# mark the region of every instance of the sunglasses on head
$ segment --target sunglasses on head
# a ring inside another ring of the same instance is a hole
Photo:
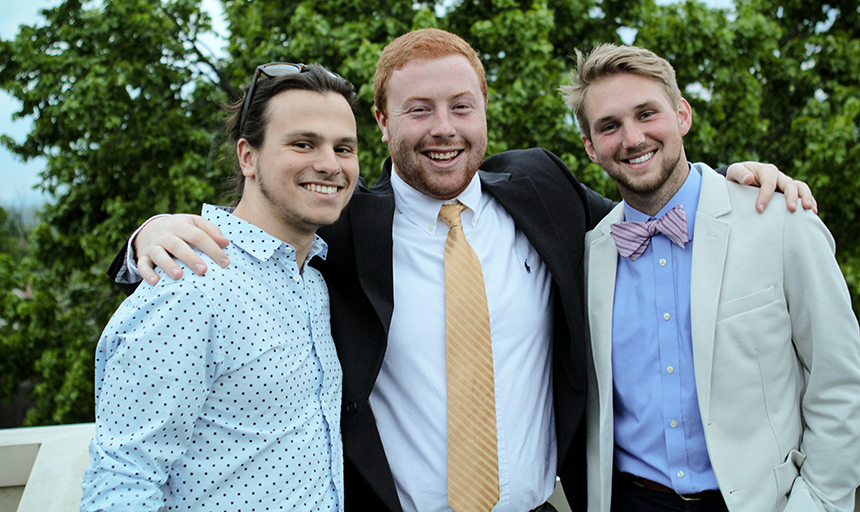
[[[252,100],[258,78],[262,74],[270,78],[297,73],[301,73],[306,71],[310,68],[303,64],[273,62],[261,65],[256,68],[253,79],[247,93],[240,119],[239,130],[240,138],[244,132],[244,126],[251,101]]]

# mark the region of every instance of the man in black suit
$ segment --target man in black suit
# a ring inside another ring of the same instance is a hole
[[[578,433],[585,401],[585,330],[582,297],[582,258],[584,233],[611,208],[610,202],[579,184],[559,158],[542,149],[504,152],[483,162],[487,140],[486,117],[487,88],[483,67],[474,51],[463,39],[441,30],[423,29],[401,36],[384,49],[375,76],[376,119],[392,154],[376,186],[358,188],[338,223],[318,232],[329,244],[328,258],[311,263],[323,271],[331,294],[332,328],[344,374],[342,430],[346,457],[346,501],[348,510],[448,510],[445,355],[444,248],[449,227],[436,217],[443,203],[459,202],[467,207],[462,214],[465,235],[481,262],[487,294],[492,342],[497,432],[499,501],[492,510],[525,511],[544,508],[558,474],[574,509],[584,509],[585,462],[583,438]],[[220,263],[222,255],[207,234],[213,231],[196,218],[156,219],[139,234],[136,242],[142,275],[150,280],[153,261],[174,277],[172,254],[194,268],[201,263],[173,234],[195,244]]]

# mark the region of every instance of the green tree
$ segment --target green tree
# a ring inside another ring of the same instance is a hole
[[[0,259],[0,400],[14,396],[23,381],[33,383],[30,425],[92,420],[92,356],[101,329],[122,298],[103,276],[114,251],[139,223],[156,211],[198,212],[201,202],[221,202],[221,182],[233,172],[223,135],[221,103],[237,100],[241,86],[258,64],[272,61],[319,62],[357,85],[361,173],[372,184],[386,155],[372,112],[372,77],[378,55],[389,41],[408,30],[430,26],[451,30],[474,45],[486,66],[489,88],[489,153],[541,145],[561,155],[581,181],[608,195],[616,195],[614,184],[583,152],[578,130],[556,91],[565,81],[574,48],[588,49],[601,42],[621,42],[621,32],[670,59],[695,110],[695,128],[687,140],[691,158],[717,165],[743,159],[772,161],[811,184],[840,247],[839,257],[858,305],[860,266],[856,219],[858,182],[851,172],[858,150],[858,1],[821,2],[739,0],[736,13],[713,9],[694,1],[659,7],[651,0],[507,0],[439,2],[337,0],[246,2],[223,1],[228,29],[226,56],[215,58],[199,41],[211,23],[196,0],[105,0],[99,5],[70,0],[43,12],[44,24],[21,28],[15,39],[0,42],[0,87],[22,101],[19,117],[33,117],[33,130],[20,145],[6,136],[1,141],[23,158],[47,157],[42,185],[54,198],[32,236],[32,257]]]
[[[27,253],[29,248],[28,239],[28,229],[24,222],[22,212],[14,209],[10,211],[0,207],[0,254],[5,254],[10,256],[15,259],[22,259]]]
[[[710,9],[694,1],[644,11],[636,43],[671,59],[694,112],[693,129],[685,140],[689,158],[717,164],[747,159],[773,162],[788,173],[810,184],[819,202],[820,215],[833,234],[837,244],[837,256],[851,292],[856,313],[860,311],[860,202],[857,164],[860,153],[860,1],[811,2],[765,0],[737,0],[736,13]]]
[[[3,262],[0,272],[3,327],[0,333],[5,358],[0,358],[0,374],[34,384],[31,396],[38,406],[29,415],[28,424],[61,423],[93,419],[92,381],[93,350],[100,331],[122,297],[105,282],[103,271],[126,234],[155,209],[195,211],[204,200],[212,201],[226,166],[216,159],[221,120],[214,114],[218,103],[236,90],[220,77],[220,67],[206,60],[194,43],[210,22],[194,3],[124,0],[93,7],[71,0],[44,12],[44,26],[22,27],[15,40],[0,42],[0,86],[22,101],[20,116],[33,116],[33,130],[21,145],[6,137],[3,142],[22,158],[47,157],[42,185],[55,199],[42,213],[42,222],[33,235],[34,259]],[[32,294],[24,299],[12,293],[17,289],[30,289]],[[3,385],[3,398],[17,391],[13,385]]]

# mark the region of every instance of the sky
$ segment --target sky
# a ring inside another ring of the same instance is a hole
[[[32,190],[32,186],[39,182],[38,174],[44,165],[44,161],[32,161],[25,163],[10,153],[3,145],[0,149],[0,199],[0,205],[7,207],[21,207],[40,204],[44,200],[40,194]],[[31,25],[42,19],[38,15],[39,10],[58,4],[57,0],[30,0],[26,1],[5,1],[0,4],[0,39],[9,40],[17,36],[19,24]],[[11,116],[21,108],[20,102],[3,91],[0,91],[0,134],[8,135],[19,142],[23,141],[30,129],[30,122],[26,120],[13,121]]]
[[[25,163],[4,146],[0,146],[0,207],[22,209],[29,207],[42,205],[49,197],[32,188],[40,182],[39,174],[45,166],[45,159],[41,158],[31,160]],[[44,24],[44,17],[39,14],[41,10],[54,7],[61,4],[61,0],[1,0],[0,5],[0,40],[13,40],[18,33],[20,25]],[[31,118],[13,120],[13,114],[20,111],[21,103],[4,91],[0,91],[0,134],[7,135],[20,143],[24,141],[31,128]],[[203,0],[203,5],[213,17],[213,28],[223,31],[224,24],[220,17],[221,9],[219,0]],[[213,36],[212,40],[205,41],[208,47],[214,51],[221,47],[221,43]]]
[[[43,204],[48,198],[32,187],[40,182],[39,174],[46,164],[43,158],[31,160],[25,163],[2,146],[0,150],[0,206],[19,209]],[[20,25],[44,24],[44,18],[38,13],[43,9],[50,8],[60,4],[60,0],[3,0],[0,4],[0,39],[9,40],[16,36]],[[14,113],[20,110],[21,102],[0,90],[0,134],[8,135],[18,142],[23,142],[31,126],[31,119],[26,118],[13,121],[12,117]],[[224,25],[220,17],[221,10],[219,0],[203,0],[204,8],[208,9],[213,18],[213,25],[216,30],[223,29]],[[732,0],[704,0],[708,6],[725,8],[733,5]],[[214,50],[221,46],[215,38],[207,45]],[[677,0],[656,0],[660,4],[673,3]]]

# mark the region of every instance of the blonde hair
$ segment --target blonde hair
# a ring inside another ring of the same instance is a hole
[[[603,79],[617,74],[628,73],[635,74],[656,81],[662,85],[674,108],[678,108],[681,98],[681,93],[677,83],[675,72],[670,63],[649,50],[634,46],[622,46],[606,43],[598,46],[588,56],[576,49],[577,66],[569,75],[570,84],[560,88],[564,101],[575,115],[583,134],[591,141],[590,125],[585,112],[585,97],[590,87],[595,83]]]

